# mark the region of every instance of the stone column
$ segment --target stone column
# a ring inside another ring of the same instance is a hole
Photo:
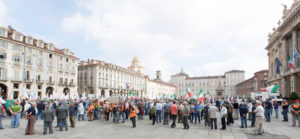
[[[299,96],[300,94],[300,73],[296,73],[294,77],[294,90]]]
[[[298,31],[294,30],[292,32],[292,48],[296,48],[297,46],[297,32]]]

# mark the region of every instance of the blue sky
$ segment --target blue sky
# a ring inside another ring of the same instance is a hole
[[[229,70],[234,69],[246,70],[246,78],[251,77],[257,70],[267,69],[268,65],[267,53],[264,49],[267,43],[267,35],[277,23],[281,16],[283,7],[280,3],[284,3],[290,6],[293,0],[228,0],[224,1],[216,0],[192,0],[188,1],[178,0],[87,0],[0,0],[0,26],[11,26],[26,35],[30,35],[36,38],[40,38],[48,42],[52,42],[59,48],[68,48],[76,54],[81,60],[94,59],[102,60],[125,67],[129,66],[130,62],[134,56],[138,57],[145,68],[145,73],[154,78],[155,70],[161,70],[163,75],[163,79],[169,80],[170,75],[177,73],[182,66],[186,72],[192,76],[213,75],[220,75]]]

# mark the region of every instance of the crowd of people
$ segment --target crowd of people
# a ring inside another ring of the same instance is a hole
[[[56,118],[56,128],[59,128],[59,131],[68,131],[68,122],[70,122],[70,127],[75,129],[76,121],[87,120],[90,122],[102,119],[108,121],[112,118],[112,122],[117,124],[124,123],[130,119],[132,123],[132,128],[137,128],[136,120],[144,120],[147,114],[153,125],[162,123],[167,126],[170,122],[170,128],[176,128],[176,123],[182,123],[185,130],[189,130],[190,126],[189,124],[200,125],[202,120],[204,125],[205,126],[211,129],[218,129],[218,119],[221,118],[221,130],[226,130],[226,126],[233,125],[235,120],[241,120],[241,128],[246,128],[250,127],[255,128],[255,134],[263,135],[263,122],[271,122],[273,111],[275,114],[275,118],[279,118],[279,107],[282,107],[283,122],[288,122],[288,114],[290,109],[293,118],[292,122],[292,126],[296,126],[296,122],[298,119],[298,127],[300,127],[300,107],[299,100],[297,100],[292,104],[288,104],[287,100],[283,100],[282,104],[268,99],[264,101],[260,100],[244,99],[235,99],[231,100],[222,98],[223,99],[207,99],[203,101],[196,99],[188,99],[184,100],[178,99],[156,99],[152,100],[144,98],[142,99],[121,99],[117,102],[111,102],[107,99],[93,99],[71,100],[48,99],[41,100],[25,99],[21,101],[16,100],[12,101],[6,101],[2,100],[0,104],[0,129],[4,129],[2,126],[2,118],[6,116],[11,116],[11,128],[18,128],[20,124],[20,119],[24,117],[28,120],[27,126],[25,132],[26,135],[31,135],[35,134],[35,122],[39,119],[44,121],[44,134],[53,134],[53,122]],[[248,120],[251,120],[251,124],[248,127]]]

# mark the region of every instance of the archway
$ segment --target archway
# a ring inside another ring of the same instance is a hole
[[[53,89],[54,91],[53,87],[50,86],[46,88],[46,94],[49,98],[52,94],[53,96]]]
[[[103,90],[101,90],[101,97],[104,97],[105,95],[105,91]]]
[[[68,95],[70,93],[70,89],[68,88],[64,88],[63,93],[65,94],[63,95]]]
[[[4,84],[0,84],[0,94],[3,99],[7,99],[7,86]]]

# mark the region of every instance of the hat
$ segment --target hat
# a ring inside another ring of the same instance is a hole
[[[14,105],[18,105],[19,103],[20,102],[16,101],[15,100]]]

